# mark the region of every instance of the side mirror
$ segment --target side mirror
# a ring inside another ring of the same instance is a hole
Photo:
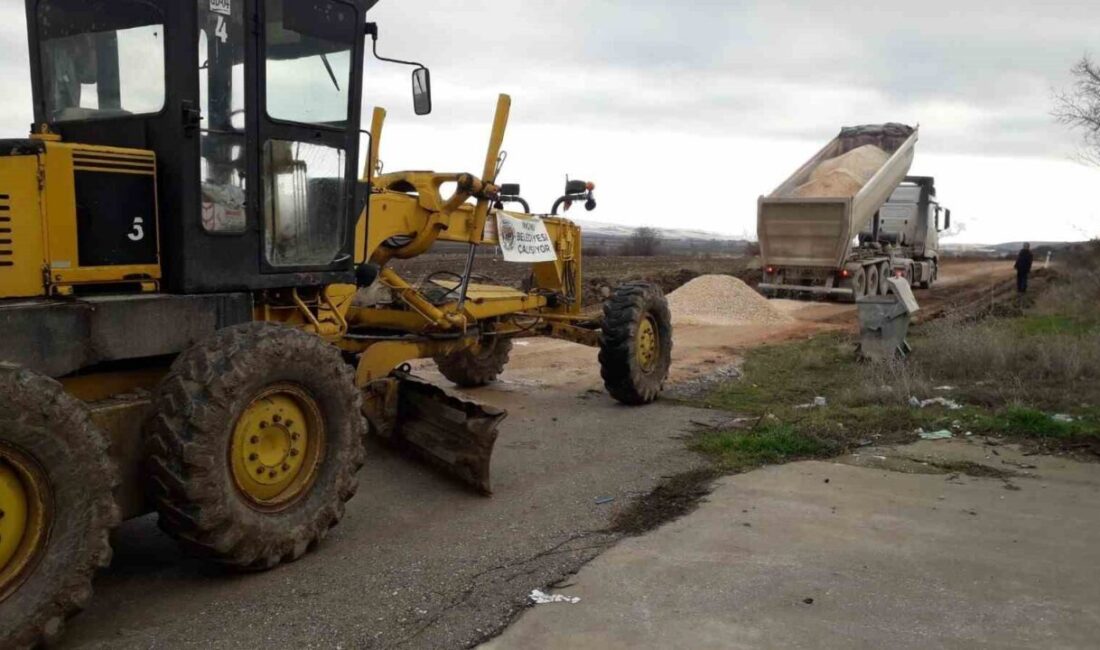
[[[945,217],[944,230],[949,230],[951,227],[951,210],[947,209],[945,212]]]
[[[429,115],[432,111],[431,80],[429,68],[419,67],[413,72],[412,77],[414,108],[416,115],[420,116]]]

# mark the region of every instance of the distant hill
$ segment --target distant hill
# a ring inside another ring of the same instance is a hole
[[[749,250],[751,243],[739,237],[698,230],[657,228],[661,236],[660,253],[666,255],[712,254],[741,255]],[[633,234],[638,227],[593,221],[577,220],[582,229],[586,249],[615,254]]]
[[[1023,246],[1024,242],[1009,242],[997,244],[971,244],[949,243],[941,244],[941,248],[946,254],[957,255],[985,255],[993,257],[998,257],[1016,254]],[[1048,242],[1032,241],[1031,245],[1033,250],[1038,253],[1044,253],[1048,251],[1056,251],[1080,245],[1082,242]]]

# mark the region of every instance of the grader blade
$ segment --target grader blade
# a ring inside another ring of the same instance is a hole
[[[490,466],[493,449],[498,435],[498,427],[507,415],[506,411],[458,397],[431,383],[406,375],[400,381],[395,426],[391,435],[392,442],[400,448],[412,452],[426,461],[485,494],[491,494]]]

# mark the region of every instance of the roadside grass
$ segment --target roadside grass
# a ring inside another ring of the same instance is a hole
[[[1100,419],[1095,410],[1063,419],[1040,410],[1023,406],[1013,406],[998,412],[990,413],[975,410],[967,413],[967,421],[973,429],[983,433],[999,432],[1010,435],[1038,439],[1087,441],[1092,439],[1100,443]]]
[[[755,348],[746,355],[741,379],[726,382],[696,402],[731,413],[731,421],[719,428],[700,431],[689,438],[689,447],[712,460],[710,466],[665,479],[657,488],[616,515],[609,531],[636,536],[690,512],[709,491],[716,475],[749,471],[760,466],[836,456],[858,447],[918,441],[921,432],[950,431],[953,436],[986,435],[1012,440],[1045,452],[1064,452],[1100,460],[1100,242],[1094,242],[1074,271],[1046,288],[1033,305],[1012,301],[994,304],[978,313],[953,313],[935,322],[915,328],[910,338],[915,350],[911,358],[878,365],[858,362],[855,337],[830,333],[808,340]],[[941,471],[1009,480],[1013,472],[976,463],[954,462],[936,465]],[[925,400],[940,397],[958,403],[959,409],[949,405],[912,406],[911,399]]]
[[[723,472],[740,472],[764,465],[785,463],[796,460],[829,456],[836,453],[836,445],[834,441],[805,433],[791,424],[771,424],[746,432],[738,431],[715,431],[699,435],[691,444],[692,448],[714,459]]]
[[[909,358],[879,365],[857,361],[855,336],[830,334],[803,341],[756,348],[747,354],[741,378],[722,385],[700,401],[707,406],[741,416],[734,425],[695,435],[690,447],[710,457],[723,472],[739,472],[763,465],[836,455],[856,447],[916,441],[920,432],[951,431],[953,436],[996,435],[1049,451],[1068,451],[1100,458],[1100,271],[1100,244],[1087,251],[1087,260],[1063,274],[1030,304],[1002,304],[978,314],[959,312],[913,329],[910,338],[915,351]],[[941,397],[960,406],[953,409],[944,405],[912,406],[913,397],[920,401]]]

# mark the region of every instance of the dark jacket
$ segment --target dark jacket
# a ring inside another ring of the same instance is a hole
[[[1020,251],[1015,264],[1015,268],[1017,272],[1026,274],[1031,272],[1034,260],[1032,251],[1028,249],[1024,249]]]

